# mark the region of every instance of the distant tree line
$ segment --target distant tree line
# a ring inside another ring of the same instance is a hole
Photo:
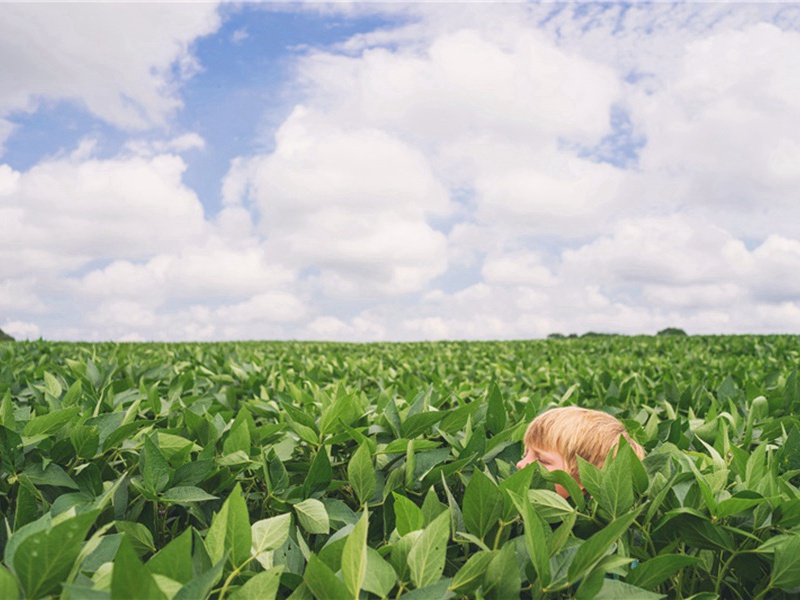
[[[7,334],[0,329],[0,342],[3,341],[14,341],[13,337]]]
[[[557,340],[560,339],[573,339],[589,337],[609,337],[620,336],[624,334],[612,333],[605,333],[590,331],[580,335],[573,333],[568,334],[552,333],[547,336],[547,339]],[[659,331],[656,335],[659,336],[686,336],[688,335],[685,330],[674,327],[669,327]]]

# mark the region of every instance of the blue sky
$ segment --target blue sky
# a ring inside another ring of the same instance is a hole
[[[381,340],[538,338],[554,332],[653,333],[671,325],[695,333],[800,333],[800,205],[796,202],[800,165],[800,4],[640,3],[400,3],[304,4],[290,3],[4,4],[0,9],[0,328],[20,338],[107,340],[328,339],[362,341]]]

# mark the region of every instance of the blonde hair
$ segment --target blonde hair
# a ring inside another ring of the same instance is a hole
[[[644,455],[644,449],[630,437],[622,423],[614,417],[601,411],[571,406],[548,410],[534,419],[527,428],[524,438],[526,451],[532,447],[546,451],[557,452],[564,460],[567,472],[579,482],[579,478],[577,456],[598,467],[602,467],[609,452],[618,446],[620,436],[624,437],[640,460]]]

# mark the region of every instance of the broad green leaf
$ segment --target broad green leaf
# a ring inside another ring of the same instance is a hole
[[[332,468],[325,447],[321,447],[312,462],[305,480],[303,490],[306,497],[317,492],[326,490],[331,482],[332,478]]]
[[[716,518],[722,518],[727,517],[750,509],[768,500],[756,492],[748,491],[743,491],[718,503],[716,511]]]
[[[586,461],[578,455],[577,460],[580,479],[583,486],[592,497],[599,498],[603,493],[603,485],[604,473],[595,465]]]
[[[173,504],[199,502],[210,501],[218,498],[209,494],[200,488],[193,486],[179,486],[168,489],[159,496],[162,502]]]
[[[408,563],[412,581],[417,588],[422,588],[438,581],[443,573],[450,530],[450,521],[449,510],[447,510],[426,527],[416,541],[408,554]]]
[[[626,579],[626,582],[632,585],[649,590],[653,589],[665,581],[673,574],[681,570],[698,562],[699,558],[685,555],[667,554],[651,558],[641,563],[634,569],[632,569]]]
[[[237,483],[218,513],[214,517],[205,539],[205,544],[212,562],[216,563],[220,561],[226,553],[230,553],[229,558],[234,567],[241,566],[249,558],[252,540],[252,534],[247,507],[241,491],[241,486]]]
[[[295,510],[299,521],[304,530],[308,533],[313,534],[327,534],[330,530],[330,523],[328,514],[323,503],[318,500],[309,498],[293,506]]]
[[[611,458],[605,470],[600,494],[597,498],[598,502],[614,519],[631,510],[634,498],[633,494],[632,473],[630,454],[621,451],[616,457]]]
[[[494,555],[486,570],[485,583],[487,596],[499,599],[514,598],[519,598],[521,585],[519,568],[517,564],[514,541],[505,544],[501,550]]]
[[[792,536],[775,549],[775,557],[770,582],[772,586],[785,590],[789,590],[800,587],[800,536]]]
[[[152,533],[146,526],[139,522],[125,521],[115,521],[115,527],[119,532],[124,534],[131,544],[132,548],[136,551],[139,556],[147,552],[155,551],[155,545]]]
[[[258,521],[252,524],[252,541],[251,554],[256,557],[263,552],[277,549],[284,543],[289,536],[291,524],[291,513],[284,513],[284,514]]]
[[[425,496],[421,509],[423,517],[423,527],[428,525],[430,523],[440,514],[444,511],[447,507],[439,501],[438,496],[434,488],[431,486]]]
[[[348,537],[344,545],[341,562],[342,578],[353,598],[358,598],[366,572],[367,564],[367,543],[368,519],[368,513],[366,509]]]
[[[31,438],[38,435],[49,435],[62,427],[80,412],[80,407],[72,407],[53,411],[37,416],[32,417],[25,426],[22,431],[22,437]]]
[[[400,581],[408,582],[410,578],[410,572],[407,559],[410,552],[416,542],[422,534],[422,530],[415,530],[400,538],[392,547],[390,558],[390,562],[394,568]]]
[[[277,594],[280,583],[280,577],[284,569],[282,565],[265,571],[259,572],[251,578],[231,596],[231,600],[274,600]]]
[[[485,574],[486,569],[494,556],[496,552],[484,551],[480,551],[471,555],[467,561],[459,570],[453,578],[450,588],[451,589],[460,593],[466,593],[476,587]]]
[[[525,545],[537,575],[542,588],[547,588],[551,582],[550,559],[548,537],[549,527],[536,512],[532,506],[527,495],[523,496],[509,491],[510,496],[523,519]]]
[[[43,530],[33,523],[27,526],[32,533],[26,536],[13,551],[13,559],[12,568],[26,597],[37,598],[54,592],[71,571],[73,564],[79,555],[85,537],[100,512],[96,510],[74,516],[69,516],[54,525],[47,525]]]
[[[534,489],[528,491],[528,496],[536,511],[546,522],[551,523],[559,522],[575,513],[575,509],[563,498],[556,493],[549,490]]]
[[[184,585],[171,600],[195,600],[199,598],[208,598],[211,591],[219,581],[223,572],[223,567],[228,558],[227,552],[218,563],[212,567],[202,570],[201,574],[196,574],[194,578]],[[200,543],[195,546],[200,547]]]
[[[348,477],[348,481],[355,492],[362,506],[365,506],[372,497],[375,491],[376,483],[376,476],[369,448],[367,444],[361,444],[357,451],[353,455],[347,467]]]
[[[503,495],[494,483],[480,471],[476,470],[473,474],[464,492],[462,509],[464,522],[466,530],[482,540],[490,529],[495,526],[503,511]]]
[[[372,593],[380,597],[387,597],[389,593],[394,587],[397,581],[397,576],[393,567],[385,560],[380,555],[375,549],[367,546],[367,567],[362,585],[362,589]]]
[[[352,600],[352,596],[344,583],[338,579],[332,570],[313,553],[309,559],[303,575],[303,580],[316,598],[335,600]]]
[[[161,591],[153,577],[140,561],[127,538],[121,542],[115,558],[111,583],[111,591],[113,599],[128,600],[139,600],[143,599],[166,600],[166,596]]]
[[[496,435],[505,429],[507,419],[506,410],[503,401],[501,392],[497,384],[493,381],[490,385],[487,395],[487,400],[488,406],[486,416],[486,427],[489,432]]]
[[[242,452],[249,456],[251,445],[251,439],[248,425],[245,419],[237,416],[223,444],[223,454],[228,455],[237,452]],[[242,412],[240,415],[246,414]]]
[[[17,497],[13,524],[15,531],[25,525],[34,521],[38,518],[39,509],[37,499],[36,491],[27,479],[21,479],[17,492]]]
[[[412,531],[423,528],[424,524],[422,510],[412,501],[406,497],[393,492],[394,502],[395,522],[398,533],[401,537]]]
[[[140,467],[144,484],[152,491],[159,492],[163,490],[168,484],[171,470],[166,459],[160,450],[152,440],[150,435],[144,438],[144,444],[141,456]]]
[[[80,488],[71,477],[66,473],[62,467],[54,463],[49,463],[44,469],[41,463],[32,463],[25,468],[23,473],[28,479],[32,483],[36,486],[47,485],[58,487],[64,487],[76,490]]]
[[[153,574],[164,575],[183,584],[187,583],[193,578],[192,559],[192,544],[193,532],[192,528],[188,528],[182,534],[175,538],[153,556],[146,564],[148,571]]]
[[[433,412],[423,412],[407,417],[402,424],[402,433],[404,438],[413,439],[422,434],[434,424],[443,419],[447,413],[446,411],[437,411]]]
[[[570,474],[562,470],[548,471],[540,465],[538,465],[542,472],[542,475],[545,480],[558,484],[565,488],[570,497],[576,505],[577,510],[581,511],[585,509],[585,500],[583,492],[580,486]]]
[[[602,587],[593,600],[658,600],[667,596],[647,591],[624,582],[612,579],[604,579]]]
[[[70,439],[74,447],[78,457],[86,459],[90,459],[94,457],[99,447],[100,440],[99,431],[96,426],[84,426],[76,427],[70,432]]]
[[[575,582],[591,570],[594,565],[603,557],[613,544],[632,524],[640,511],[636,510],[620,517],[612,522],[585,541],[578,549],[568,571],[569,582]]]
[[[403,600],[448,600],[453,597],[449,589],[451,582],[450,578],[445,578],[423,588],[417,589],[402,595]]]
[[[20,595],[16,580],[4,567],[0,566],[0,598],[11,600],[17,600]]]

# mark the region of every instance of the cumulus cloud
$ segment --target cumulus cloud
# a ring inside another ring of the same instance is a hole
[[[285,263],[297,268],[314,267],[321,272],[320,281],[328,294],[347,295],[349,289],[394,294],[417,290],[446,268],[446,237],[429,224],[429,217],[446,215],[450,210],[447,191],[435,177],[423,154],[387,133],[373,129],[343,130],[318,113],[298,107],[276,134],[276,152],[239,162],[228,176],[225,185],[228,204],[244,201],[254,204],[259,214],[259,226],[271,251]]]
[[[148,159],[136,157],[103,160],[68,157],[44,161],[24,172],[18,172],[6,167],[0,170],[0,277],[17,277],[25,274],[76,269],[91,261],[125,258],[132,259],[148,257],[155,249],[178,249],[188,242],[201,239],[207,232],[202,208],[194,192],[181,183],[186,164],[175,155],[159,155]]]
[[[123,128],[139,128],[164,124],[171,113],[182,105],[175,85],[197,69],[189,47],[197,37],[213,33],[220,25],[216,3],[196,4],[105,3],[93,4],[49,3],[14,3],[3,5],[0,23],[0,68],[4,83],[0,92],[0,115],[8,115],[15,111],[33,112],[42,100],[65,100],[78,103],[100,118]]]

